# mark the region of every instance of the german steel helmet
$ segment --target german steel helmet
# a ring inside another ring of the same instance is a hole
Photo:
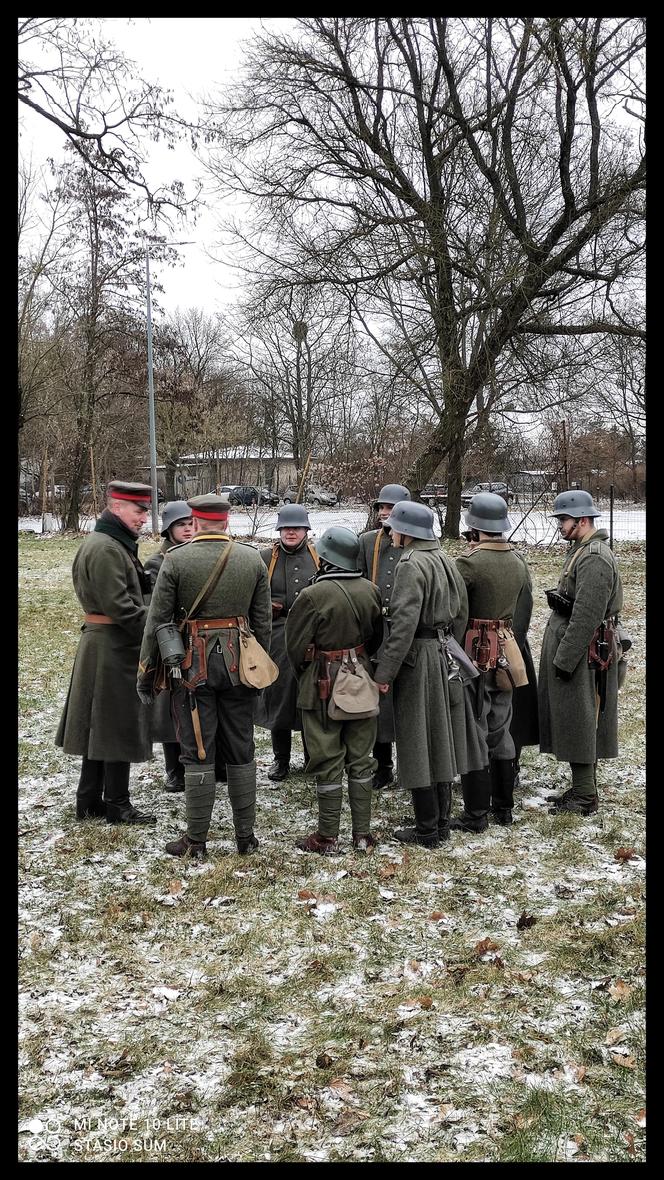
[[[496,493],[482,492],[474,495],[471,500],[465,516],[465,521],[468,527],[489,533],[503,533],[512,527],[507,515],[507,505],[504,499]]]
[[[393,505],[402,501],[407,501],[411,499],[410,492],[404,485],[394,484],[387,484],[381,488],[373,504],[374,510],[380,504]]]
[[[408,500],[403,500],[394,505],[390,516],[385,523],[389,527],[395,532],[416,538],[434,540],[435,534],[433,527],[434,514],[426,505]]]
[[[595,517],[601,515],[601,511],[594,505],[591,494],[584,490],[576,489],[562,492],[556,497],[551,515],[554,517],[566,515],[574,518],[587,517]]]
[[[192,519],[192,509],[185,501],[174,501],[166,504],[163,509],[162,514],[162,519],[161,536],[165,537],[172,525]]]
[[[310,529],[311,527],[307,510],[300,504],[289,503],[284,505],[279,509],[275,528],[278,530],[289,527]]]
[[[349,529],[342,526],[332,526],[326,529],[318,541],[316,547],[319,558],[335,566],[350,572],[357,572],[360,547],[359,538]]]

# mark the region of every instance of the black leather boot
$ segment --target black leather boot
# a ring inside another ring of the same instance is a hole
[[[163,748],[166,770],[167,774],[164,789],[169,792],[184,792],[185,787],[184,778],[184,768],[180,761],[180,745],[176,742],[171,743],[163,743]]]
[[[451,782],[436,783],[436,788],[438,800],[439,817],[438,822],[438,837],[441,842],[449,839],[450,833],[450,821],[452,794],[452,786]]]
[[[513,821],[512,812],[514,804],[513,795],[515,774],[513,759],[491,759],[490,764],[491,790],[491,806],[493,817],[496,823],[503,826],[511,825]]]
[[[491,781],[489,768],[485,766],[484,770],[471,772],[461,776],[464,809],[459,817],[450,821],[450,830],[459,830],[477,833],[485,831],[488,826],[488,814],[491,798]]]
[[[106,816],[106,806],[102,799],[104,776],[104,765],[102,761],[93,760],[83,757],[79,782],[76,795],[76,818],[81,819]]]
[[[132,806],[129,796],[129,784],[130,764],[126,762],[104,762],[104,790],[106,802],[106,818],[108,823],[133,825],[146,824],[152,825],[156,823],[156,816],[141,812]]]
[[[373,789],[380,790],[385,788],[394,784],[394,770],[392,756],[392,744],[389,742],[376,742],[373,748],[373,755],[376,759],[378,763],[377,769],[373,777],[372,784]]]
[[[395,830],[394,836],[399,842],[407,844],[416,844],[430,848],[436,848],[439,844],[439,808],[437,788],[431,787],[411,791],[415,816],[415,827]]]
[[[291,731],[287,729],[273,729],[271,732],[274,760],[267,772],[268,779],[278,782],[287,779],[290,767],[291,743]]]

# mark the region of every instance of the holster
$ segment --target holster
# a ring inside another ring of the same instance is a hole
[[[500,654],[498,630],[505,625],[505,620],[470,619],[465,638],[464,649],[466,653],[480,672],[488,672],[496,667]]]
[[[199,620],[189,620],[184,629],[185,656],[181,664],[182,682],[190,692],[194,692],[198,686],[205,683],[207,679],[207,670],[206,633],[199,634]]]

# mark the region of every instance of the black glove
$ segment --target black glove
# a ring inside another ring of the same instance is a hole
[[[558,667],[559,666],[554,665],[554,669],[556,678],[560,679],[564,682],[569,682],[572,677],[572,672]]]

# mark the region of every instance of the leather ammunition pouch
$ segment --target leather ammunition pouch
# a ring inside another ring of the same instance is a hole
[[[182,682],[190,692],[194,692],[198,686],[205,683],[207,679],[207,640],[211,631],[222,629],[239,628],[239,623],[237,617],[223,619],[205,618],[190,619],[184,624],[183,637],[185,649],[185,655],[180,666],[182,675]]]
[[[549,608],[563,617],[571,617],[573,605],[573,600],[556,589],[547,589],[545,592]]]

